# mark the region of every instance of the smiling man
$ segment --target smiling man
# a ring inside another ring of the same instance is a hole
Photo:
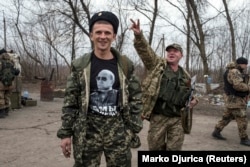
[[[179,64],[179,62],[183,56],[183,51],[180,45],[175,43],[166,47],[166,54],[165,58],[162,58],[156,55],[156,54],[145,39],[141,31],[139,19],[137,23],[131,19],[132,24],[131,29],[134,33],[135,37],[134,42],[134,46],[138,54],[144,63],[145,67],[148,71],[148,75],[143,83],[143,86],[146,90],[142,98],[143,102],[143,111],[142,118],[150,121],[150,125],[148,133],[148,144],[149,150],[181,150],[184,140],[184,131],[182,127],[181,112],[184,107],[187,100],[190,95],[191,85],[190,86],[191,79],[189,75]],[[194,107],[198,102],[194,97],[190,104],[190,108]]]
[[[68,158],[71,154],[71,143],[73,143],[74,156],[75,162],[74,167],[82,167],[99,166],[101,161],[101,157],[104,152],[107,166],[114,166],[127,167],[131,166],[131,156],[130,147],[135,146],[139,146],[140,142],[138,136],[134,135],[142,129],[142,122],[140,116],[142,107],[141,98],[141,88],[138,79],[134,76],[133,63],[126,56],[122,56],[118,51],[111,47],[112,42],[115,41],[119,23],[118,18],[112,13],[107,11],[103,11],[94,14],[91,18],[89,24],[90,38],[94,45],[93,51],[82,56],[72,62],[72,72],[68,79],[65,95],[64,104],[62,111],[62,127],[58,130],[57,135],[61,140],[61,146],[64,156]],[[138,143],[131,143],[136,140]]]

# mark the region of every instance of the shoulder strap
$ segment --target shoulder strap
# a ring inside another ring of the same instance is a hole
[[[186,75],[190,80],[191,78],[191,77],[189,73],[188,74],[187,70],[182,67],[180,67],[182,70],[184,75]]]

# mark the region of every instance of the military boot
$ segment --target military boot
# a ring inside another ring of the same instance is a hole
[[[241,139],[240,145],[241,143],[241,145],[250,146],[250,140],[248,138],[245,138]]]
[[[0,118],[5,118],[6,114],[5,116],[5,109],[0,109]]]
[[[227,139],[220,134],[221,130],[220,130],[216,128],[215,129],[212,134],[213,137],[220,140],[225,140]]]

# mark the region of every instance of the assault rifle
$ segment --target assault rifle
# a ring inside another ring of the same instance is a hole
[[[194,91],[195,89],[196,75],[191,78],[191,90],[190,94],[186,103],[186,107],[185,108],[183,112],[182,110],[182,126],[184,130],[185,135],[186,134],[190,134],[192,126],[192,115],[193,111],[190,107],[190,104],[192,100]]]

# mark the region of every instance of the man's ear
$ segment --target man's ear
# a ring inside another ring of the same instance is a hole
[[[114,34],[113,37],[114,40],[116,40],[116,34]]]
[[[91,41],[93,41],[93,38],[92,40],[93,36],[93,33],[91,31],[89,34]]]

